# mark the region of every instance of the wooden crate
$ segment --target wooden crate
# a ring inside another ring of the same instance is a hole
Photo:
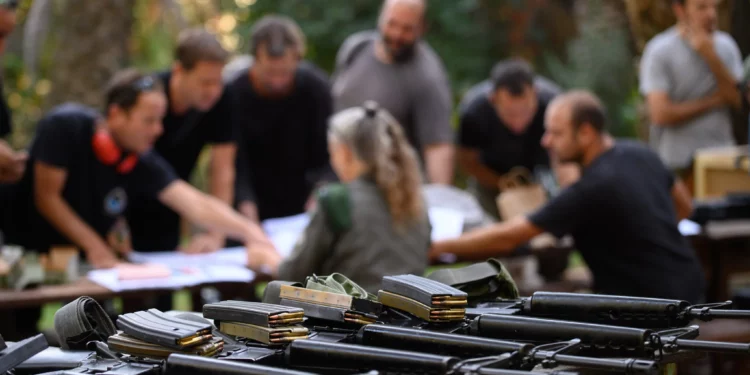
[[[750,173],[748,169],[748,145],[701,149],[696,152],[694,167],[694,198],[701,199],[720,198],[731,192],[750,192]]]

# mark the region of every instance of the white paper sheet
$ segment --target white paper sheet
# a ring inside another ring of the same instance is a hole
[[[701,226],[693,221],[686,219],[684,219],[679,222],[678,226],[680,233],[684,236],[689,236],[696,235],[700,234],[701,230]]]
[[[191,255],[173,251],[144,253],[138,252],[131,253],[130,260],[136,263],[154,263],[168,266],[172,273],[170,277],[133,280],[119,280],[117,269],[89,271],[88,279],[115,292],[130,290],[147,289],[179,289],[207,283],[232,282],[249,282],[253,280],[255,274],[245,267],[247,260],[245,248],[238,247],[224,249],[212,254],[201,254]]]
[[[462,234],[464,225],[464,216],[460,211],[448,208],[433,207],[428,209],[428,213],[432,227],[431,236],[432,241],[437,241],[459,237]]]
[[[171,277],[120,281],[116,270],[93,270],[88,275],[89,279],[115,292],[140,289],[178,289],[206,283],[225,282],[250,282],[255,274],[246,268],[247,256],[244,247],[225,248],[215,253],[190,255],[174,251],[154,252],[133,252],[130,256],[131,261],[137,263],[153,263],[167,265],[172,271]],[[267,220],[262,223],[262,227],[283,257],[289,256],[295,244],[304,231],[310,219],[306,213],[289,217]],[[460,211],[448,208],[432,207],[428,211],[432,227],[431,237],[434,241],[458,237],[463,232],[464,218]]]

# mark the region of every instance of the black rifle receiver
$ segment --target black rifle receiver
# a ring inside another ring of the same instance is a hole
[[[750,310],[731,310],[731,301],[719,303],[691,305],[687,301],[637,297],[589,294],[562,293],[550,292],[536,292],[519,306],[521,315],[595,323],[643,328],[662,329],[688,326],[692,320],[710,321],[714,319],[750,319]]]

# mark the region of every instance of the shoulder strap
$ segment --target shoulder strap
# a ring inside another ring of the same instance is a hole
[[[349,196],[349,191],[347,186],[343,184],[329,184],[322,187],[318,193],[318,200],[319,206],[324,212],[330,229],[336,234],[341,233],[351,228],[352,221],[351,216],[351,204]]]
[[[336,70],[346,69],[363,50],[375,40],[370,33],[362,33],[362,34],[353,36],[351,41],[342,46],[344,49],[336,61]]]

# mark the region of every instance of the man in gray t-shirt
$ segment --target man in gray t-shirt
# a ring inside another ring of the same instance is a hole
[[[690,183],[693,154],[700,148],[730,145],[734,144],[730,110],[741,106],[741,99],[737,84],[741,78],[742,68],[739,48],[731,36],[716,29],[716,0],[673,0],[673,7],[678,20],[675,26],[657,35],[646,45],[640,67],[640,91],[647,99],[651,124],[650,143],[660,157],[669,168],[681,174]]]
[[[408,138],[421,157],[429,182],[447,184],[452,183],[454,162],[453,131],[451,127],[452,96],[446,72],[440,59],[427,43],[421,39],[425,9],[424,0],[386,0],[379,19],[379,32],[369,31],[357,33],[347,38],[338,51],[332,91],[335,111],[361,105],[367,100],[374,100],[391,113],[404,128]]]

